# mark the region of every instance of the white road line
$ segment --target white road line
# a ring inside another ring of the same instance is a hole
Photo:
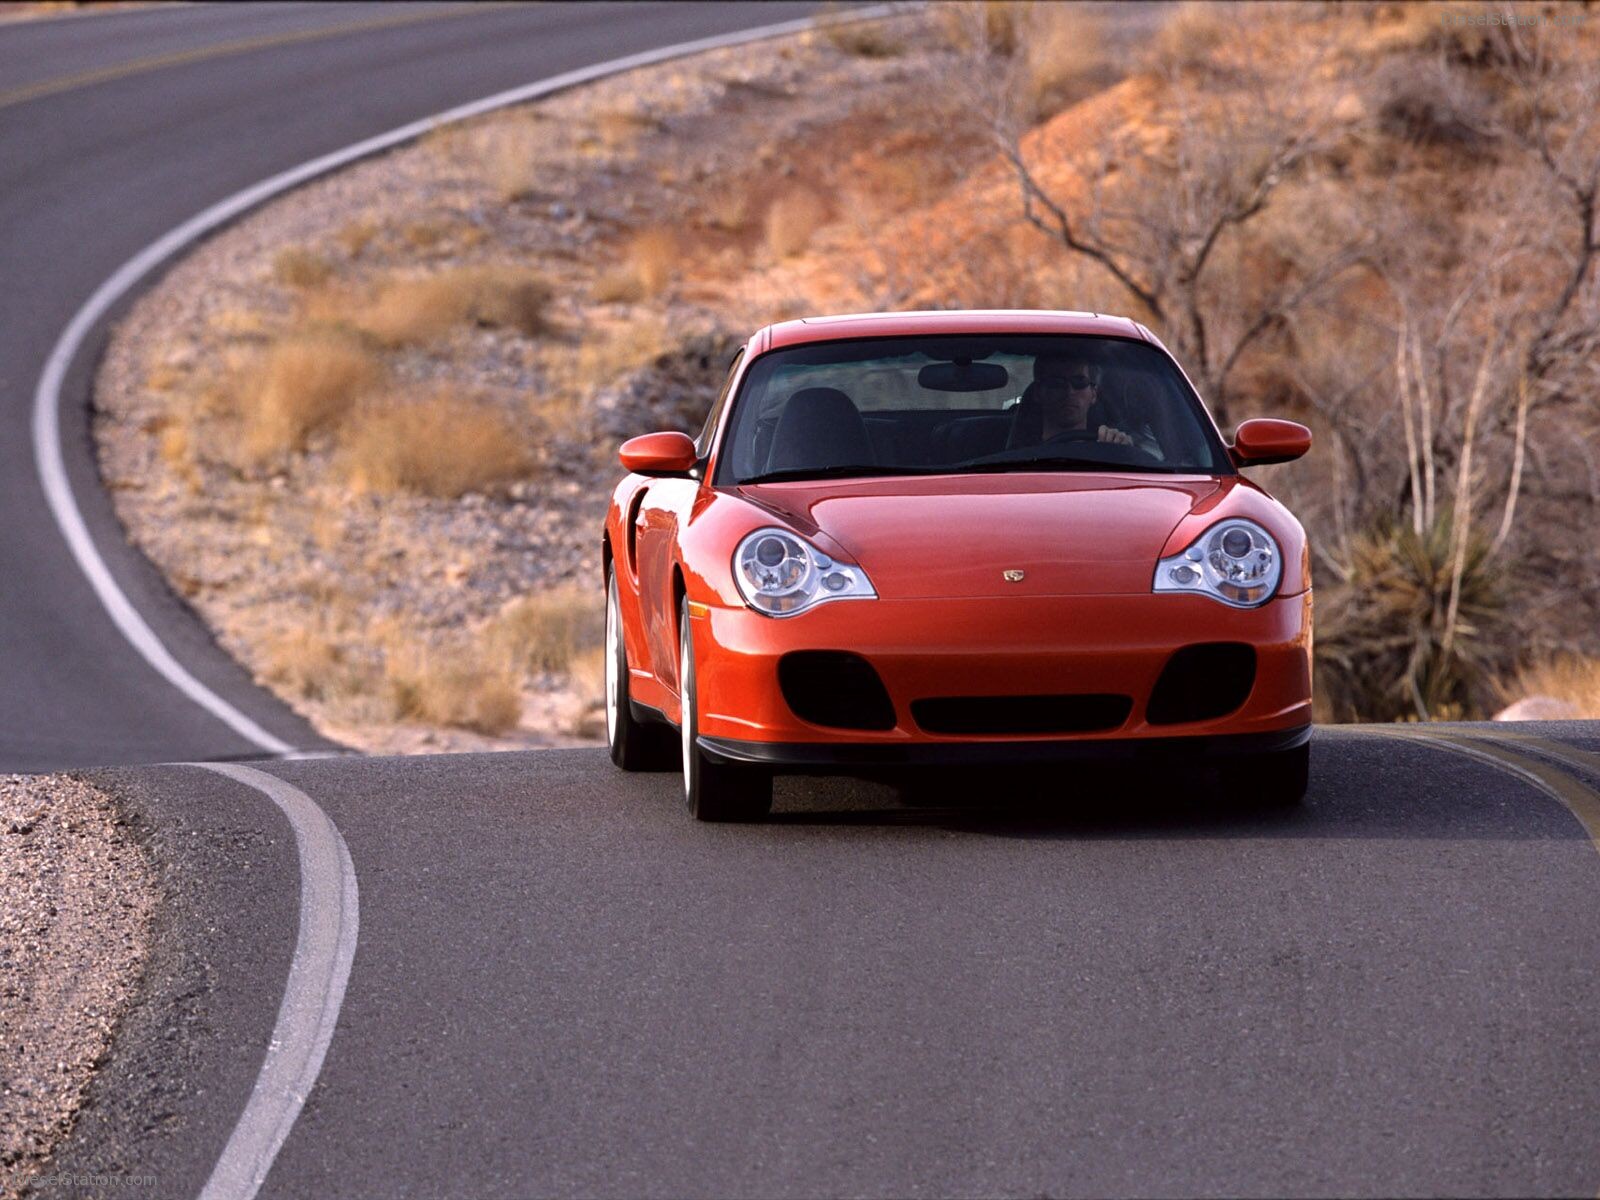
[[[358,888],[352,861],[340,831],[314,801],[288,783],[256,769],[238,764],[188,764],[232,779],[265,794],[281,810],[293,828],[300,870],[300,895],[298,932],[283,997],[263,1065],[244,1109],[201,1194],[201,1200],[251,1200],[262,1185],[319,1074],[335,1028],[352,965],[358,937]]]
[[[49,508],[69,548],[118,630],[136,651],[173,686],[247,740],[272,754],[290,754],[294,747],[269,732],[196,678],[169,652],[114,579],[88,531],[66,473],[60,433],[61,386],[67,372],[91,331],[110,309],[156,267],[202,237],[272,197],[330,171],[412,140],[439,126],[545,96],[611,75],[689,55],[803,31],[818,23],[815,18],[806,18],[700,39],[604,62],[492,95],[337,150],[255,184],[202,211],[137,254],[105,281],[71,319],[50,353],[35,392],[32,425],[34,458]],[[843,14],[841,19],[855,22],[887,14],[891,6],[878,6]]]

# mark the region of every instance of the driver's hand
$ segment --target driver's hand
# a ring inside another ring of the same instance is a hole
[[[1122,431],[1106,425],[1100,425],[1098,435],[1098,441],[1124,445],[1133,445],[1133,440],[1130,435]]]

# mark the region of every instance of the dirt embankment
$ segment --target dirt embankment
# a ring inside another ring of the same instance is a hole
[[[0,777],[0,1049],[0,1197],[13,1197],[46,1166],[49,1155],[70,1130],[95,1068],[108,1051],[117,1025],[133,1000],[157,904],[155,872],[108,797],[74,777]]]
[[[1518,61],[1420,6],[1179,6],[1159,29],[1077,6],[954,6],[654,67],[437,134],[286,196],[199,248],[139,303],[115,337],[97,388],[102,472],[131,535],[239,660],[331,735],[370,750],[523,747],[596,740],[600,726],[598,532],[621,438],[662,426],[696,429],[736,343],[763,322],[814,312],[910,307],[1056,307],[1128,312],[1162,332],[1228,418],[1283,414],[1314,425],[1319,452],[1263,478],[1301,514],[1318,548],[1320,689],[1338,701],[1326,716],[1393,716],[1420,695],[1432,715],[1471,715],[1495,704],[1495,681],[1561,650],[1599,656],[1600,566],[1593,554],[1600,433],[1559,399],[1528,412],[1510,536],[1495,537],[1518,446],[1514,344],[1504,342],[1490,401],[1467,423],[1473,371],[1500,312],[1464,301],[1453,324],[1405,304],[1462,290],[1481,266],[1456,248],[1486,245],[1484,195],[1545,190],[1500,76]],[[1408,379],[1394,377],[1399,329],[1442,363],[1429,490],[1450,499],[1464,442],[1475,437],[1462,505],[1413,514],[1399,420]],[[1533,318],[1555,292],[1559,254],[1530,244],[1501,290]],[[995,149],[1007,127],[1040,192],[1072,217],[1080,248],[1068,248],[1043,204],[1027,220],[1016,165]],[[1581,659],[1550,678],[1600,678]],[[1562,313],[1563,336],[1588,316]]]

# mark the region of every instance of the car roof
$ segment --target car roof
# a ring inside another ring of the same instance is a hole
[[[1087,312],[1042,310],[932,310],[922,311],[865,313],[802,318],[769,325],[752,339],[760,352],[816,342],[856,338],[952,334],[1067,334],[1113,336],[1154,342],[1154,337],[1138,323],[1124,317]]]

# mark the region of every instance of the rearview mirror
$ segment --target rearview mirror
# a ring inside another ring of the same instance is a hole
[[[1308,428],[1298,423],[1279,419],[1259,418],[1245,421],[1237,427],[1231,453],[1235,464],[1240,467],[1266,465],[1291,461],[1306,454],[1311,447],[1312,435]]]
[[[924,390],[961,393],[994,391],[1006,386],[1010,377],[1005,367],[998,364],[967,361],[929,363],[918,372],[918,383]]]
[[[697,457],[694,442],[684,433],[671,431],[646,434],[630,439],[621,446],[619,453],[620,464],[630,472],[647,475],[680,474],[688,471],[696,465]]]

